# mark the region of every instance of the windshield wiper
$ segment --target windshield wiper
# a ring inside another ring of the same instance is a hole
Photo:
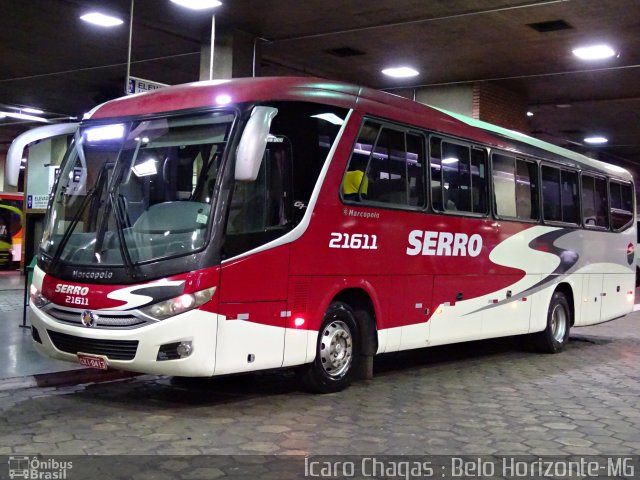
[[[97,191],[97,188],[92,188],[87,193],[76,213],[67,227],[59,243],[50,265],[53,267],[59,262],[65,247],[71,236],[80,218],[90,201],[95,195]]]

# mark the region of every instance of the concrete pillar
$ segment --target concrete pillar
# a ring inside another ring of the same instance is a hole
[[[248,33],[238,30],[229,31],[217,29],[215,33],[213,64],[213,79],[226,79],[244,77],[251,77],[253,72],[254,36]],[[209,80],[210,70],[210,38],[201,46],[200,69],[200,80]],[[260,42],[256,42],[256,76],[258,76],[259,66],[259,52]]]

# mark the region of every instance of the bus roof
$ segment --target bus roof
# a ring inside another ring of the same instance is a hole
[[[345,83],[310,77],[261,77],[197,82],[163,88],[149,92],[122,97],[105,103],[95,108],[87,117],[92,120],[164,113],[185,110],[194,110],[219,106],[229,103],[272,101],[306,101],[366,111],[369,114],[478,142],[496,148],[518,153],[541,156],[582,168],[602,172],[628,180],[632,180],[631,174],[623,168],[598,161],[577,153],[514,131],[441,109],[432,107],[389,93]]]

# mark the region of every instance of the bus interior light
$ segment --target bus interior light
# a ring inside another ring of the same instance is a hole
[[[157,174],[156,160],[149,159],[145,161],[132,167],[133,171],[137,177],[142,177],[149,176]]]

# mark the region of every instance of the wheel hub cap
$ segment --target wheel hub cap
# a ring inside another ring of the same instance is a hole
[[[339,376],[348,370],[352,362],[353,344],[351,333],[349,328],[343,321],[335,321],[328,324],[323,331],[320,346],[320,358],[323,368],[328,375],[335,377]]]

